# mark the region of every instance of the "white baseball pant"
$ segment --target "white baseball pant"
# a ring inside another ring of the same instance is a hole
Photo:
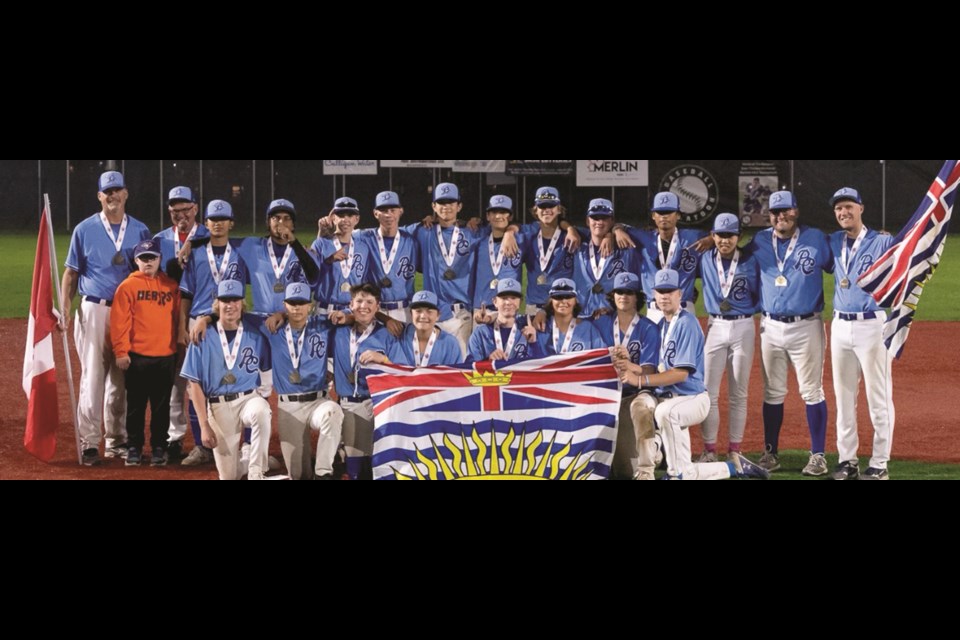
[[[343,411],[342,438],[348,458],[371,457],[373,452],[374,418],[372,408],[372,401],[368,399],[359,403],[354,402],[341,398],[341,407]]]
[[[344,415],[341,407],[328,398],[321,397],[312,402],[290,402],[283,399],[287,396],[280,396],[278,407],[278,431],[282,453],[290,478],[294,480],[310,479],[311,457],[311,430],[319,432],[317,447],[315,470],[317,476],[332,474],[332,466],[340,441]]]
[[[617,441],[612,470],[614,475],[618,477],[645,479],[653,479],[654,467],[654,459],[657,447],[653,438],[655,434],[654,413],[657,407],[657,400],[651,393],[640,393],[623,398],[620,407],[617,436]]]
[[[126,445],[127,439],[125,422],[126,406],[124,373],[117,367],[109,334],[111,308],[82,300],[74,321],[74,339],[81,366],[80,392],[78,402],[78,427],[83,449],[99,447],[102,423],[105,429],[105,449]]]
[[[694,463],[691,459],[691,445],[688,427],[703,421],[709,412],[710,404],[709,394],[705,392],[694,396],[681,396],[663,400],[656,409],[656,420],[663,436],[668,476],[685,480],[717,480],[731,477],[728,464],[724,462],[710,463]]]
[[[168,443],[183,441],[189,425],[189,416],[187,405],[189,398],[187,392],[187,380],[179,375],[182,368],[184,356],[178,352],[178,356],[176,364],[174,383],[171,393],[170,408],[170,421],[168,431]],[[192,329],[196,323],[196,318],[188,318],[188,331]]]
[[[248,479],[263,479],[268,468],[268,450],[271,431],[271,420],[272,414],[268,401],[254,393],[229,402],[213,403],[208,399],[208,418],[217,440],[217,445],[213,450],[215,462],[221,480],[235,480],[241,478],[242,470],[239,464],[240,448],[244,428],[251,427],[251,443]]]
[[[705,383],[710,399],[710,411],[702,426],[703,441],[708,444],[716,444],[720,425],[719,393],[724,371],[727,372],[729,407],[729,442],[735,444],[742,443],[746,426],[748,390],[754,355],[756,327],[753,318],[734,320],[711,318],[708,323],[708,331],[705,344]]]
[[[762,369],[764,381],[764,402],[773,405],[783,404],[787,394],[788,367],[791,363],[796,371],[800,394],[807,405],[815,405],[825,400],[822,381],[823,375],[825,341],[824,326],[820,315],[809,319],[791,323],[780,322],[765,317],[761,319],[761,339]]]

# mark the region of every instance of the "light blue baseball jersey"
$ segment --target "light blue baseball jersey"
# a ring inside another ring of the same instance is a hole
[[[684,309],[672,321],[678,323],[662,351],[661,363],[667,371],[677,368],[687,369],[689,373],[687,380],[679,384],[664,387],[663,391],[672,393],[676,396],[690,396],[705,393],[704,376],[704,335],[696,317]],[[658,325],[661,343],[667,338],[668,324],[664,317]]]
[[[289,261],[281,274],[279,292],[275,288],[277,278],[274,272],[272,254],[279,265],[282,260],[287,246],[276,245],[271,238],[259,237],[247,237],[241,243],[238,250],[246,266],[253,299],[253,313],[260,315],[268,315],[284,310],[283,302],[287,285],[296,282],[308,283],[312,286],[317,283],[310,283],[296,254],[291,248]]]
[[[507,278],[522,282],[523,270],[523,255],[528,249],[528,243],[526,237],[521,234],[516,234],[516,240],[519,251],[518,255],[512,258],[504,256],[499,274],[494,276],[489,254],[489,240],[491,236],[491,231],[488,226],[480,239],[474,246],[474,273],[471,279],[470,294],[473,309],[490,308],[494,307],[493,299],[496,295],[496,283]],[[502,244],[501,240],[494,239],[494,260],[498,256]]]
[[[208,328],[201,345],[189,344],[181,373],[183,378],[200,384],[206,397],[241,393],[257,389],[261,383],[261,372],[270,371],[272,366],[269,342],[260,331],[261,322],[256,318],[245,315],[242,322],[243,333],[234,366],[228,370],[216,324]],[[232,350],[237,332],[225,332],[227,336],[228,348]],[[223,379],[229,372],[237,381],[228,385]]]
[[[659,350],[660,338],[657,325],[645,317],[640,317],[639,322],[630,336],[626,345],[627,350],[630,356],[630,361],[639,366],[649,365],[655,368],[659,361]],[[606,347],[613,347],[620,336],[619,326],[614,337],[614,324],[617,320],[617,314],[609,314],[592,321],[595,327],[602,338]],[[632,385],[624,385],[624,394],[630,395],[638,392],[638,388]]]
[[[796,316],[822,312],[824,306],[823,283],[823,272],[833,272],[833,254],[825,234],[820,230],[800,225],[800,236],[794,252],[784,266],[783,274],[788,284],[782,287],[775,286],[779,276],[778,261],[785,258],[791,239],[777,239],[777,252],[775,256],[771,240],[774,230],[766,229],[757,234],[747,248],[758,262],[761,273],[761,308],[766,313],[784,316]]]
[[[666,268],[676,270],[680,277],[680,288],[682,292],[682,303],[692,302],[694,297],[694,286],[700,254],[691,247],[705,235],[702,231],[691,229],[677,229],[678,243],[669,265],[661,265],[660,254],[661,249],[665,258],[669,257],[669,243],[663,243],[657,230],[641,230],[628,227],[627,232],[636,245],[640,260],[640,270],[633,272],[640,275],[644,293],[649,301],[654,301],[654,281],[657,271]]]
[[[279,329],[277,333],[272,333],[266,328],[265,324],[261,326],[261,332],[268,340],[272,357],[273,385],[279,395],[299,395],[326,390],[327,362],[331,354],[329,347],[331,343],[333,326],[320,316],[311,316],[303,330],[290,329],[295,354],[299,356],[299,366],[297,370],[301,379],[300,383],[291,383],[290,376],[294,371],[285,329],[287,325]],[[297,347],[302,333],[305,333],[302,350]]]
[[[355,231],[353,237],[366,244],[366,253],[369,257],[365,271],[365,281],[374,284],[381,289],[381,303],[410,302],[414,294],[415,278],[419,256],[418,246],[414,236],[400,228],[395,238],[383,237],[384,247],[388,257],[392,251],[395,243],[399,243],[389,274],[385,272],[379,246],[377,228]],[[385,287],[382,283],[388,278],[391,286]]]
[[[723,297],[716,261],[717,249],[712,249],[700,257],[700,276],[703,284],[704,302],[707,312],[712,315],[734,316],[741,315],[754,315],[760,311],[760,273],[759,264],[750,251],[741,249],[736,271],[733,277],[733,283],[726,298]],[[728,276],[733,260],[721,259],[725,280]],[[720,306],[724,299],[732,306],[729,310],[721,310]]]
[[[458,240],[452,266],[448,267],[441,252],[436,231],[436,225],[428,229],[420,223],[403,228],[414,236],[418,244],[420,261],[419,269],[423,275],[423,289],[436,293],[441,307],[439,321],[443,322],[454,317],[451,305],[462,304],[467,310],[471,309],[471,299],[469,295],[470,282],[474,269],[475,255],[473,248],[480,239],[480,235],[465,227],[459,229]],[[442,230],[444,251],[448,251],[452,242],[454,226]],[[448,280],[444,274],[451,269],[454,276],[452,280]]]
[[[567,353],[593,350],[606,347],[606,343],[593,322],[586,320],[581,320],[573,329],[574,333]],[[553,332],[554,320],[551,316],[546,322],[546,332],[539,332],[537,338],[537,344],[544,357],[558,354],[559,350],[553,346]],[[559,349],[562,350],[566,337],[565,332],[559,332]]]
[[[351,300],[350,290],[343,291],[342,287],[345,283],[351,287],[367,282],[367,271],[371,263],[370,245],[354,235],[351,244],[343,246],[343,250],[348,253],[352,249],[354,254],[348,277],[344,278],[342,270],[347,261],[330,263],[326,261],[338,251],[332,239],[318,238],[311,247],[311,252],[317,255],[320,266],[320,279],[314,291],[318,306],[325,307],[332,305],[345,309],[349,307]]]
[[[123,264],[117,265],[112,262],[118,252],[113,240],[108,234],[102,223],[99,212],[81,222],[74,230],[65,266],[79,273],[78,292],[83,296],[92,296],[105,300],[112,301],[117,288],[129,275],[133,269],[133,250],[139,243],[152,237],[146,225],[131,216],[127,215],[127,225],[120,251],[125,257]],[[120,225],[112,225],[112,231],[115,238],[119,233]]]
[[[526,249],[523,254],[524,259],[527,269],[527,277],[526,300],[527,304],[542,306],[547,302],[552,281],[562,278],[573,279],[574,265],[574,254],[570,253],[563,247],[568,233],[562,229],[553,253],[550,258],[545,272],[541,267],[540,260],[549,250],[551,238],[544,238],[542,244],[539,239],[540,227],[539,222],[521,226],[520,231],[528,240]],[[545,276],[543,284],[539,284],[541,276]]]
[[[477,362],[487,360],[493,352],[497,350],[494,331],[499,331],[501,335],[501,341],[505,349],[509,342],[510,330],[505,328],[496,328],[492,325],[481,324],[476,326],[468,342],[467,362]],[[542,350],[537,342],[531,344],[523,337],[522,332],[527,324],[527,317],[521,315],[516,318],[517,333],[513,346],[506,360],[524,360],[534,358],[544,357]]]
[[[597,283],[592,267],[601,263],[599,247],[595,247],[595,255],[591,265],[590,251],[590,242],[589,237],[575,256],[574,267],[574,280],[576,284],[578,293],[578,299],[582,307],[581,317],[588,318],[597,310],[610,307],[606,296],[613,291],[614,280],[617,274],[624,272],[638,273],[639,263],[638,253],[630,249],[624,250],[618,249],[606,260],[599,283],[602,287],[602,292],[596,292],[592,289]]]
[[[161,256],[160,268],[165,271],[167,263],[177,256],[175,237],[178,239],[179,233],[176,227],[171,226],[156,234],[153,238],[160,242]],[[209,231],[202,224],[197,224],[197,229],[194,238],[201,239],[209,236]]]
[[[209,263],[209,250],[213,254],[215,267],[219,270],[223,268],[223,261],[227,247],[215,247],[208,245],[194,249],[181,278],[180,289],[184,297],[192,299],[190,317],[194,318],[212,313],[212,303],[216,296],[218,284],[214,279]],[[230,239],[228,242],[231,248],[231,252],[226,269],[223,271],[224,279],[246,283],[248,279],[246,267],[238,251],[242,240]]]
[[[463,362],[462,351],[458,340],[452,335],[437,329],[440,333],[434,344],[427,366],[455,365]],[[420,366],[416,361],[413,342],[416,338],[416,327],[411,324],[406,326],[402,336],[395,341],[387,355],[392,363],[412,367]]]
[[[369,398],[370,392],[364,376],[356,375],[360,355],[367,351],[377,351],[389,357],[394,348],[395,339],[381,323],[377,322],[376,327],[369,337],[358,344],[355,361],[351,363],[350,352],[350,333],[356,329],[351,326],[338,326],[333,333],[334,350],[333,348],[335,385],[338,396],[343,397],[360,397]],[[355,383],[351,383],[348,376],[352,371],[355,375]],[[358,341],[362,334],[357,334]]]
[[[836,284],[834,298],[834,310],[846,313],[859,313],[881,310],[874,299],[857,285],[857,278],[865,273],[893,244],[894,240],[892,236],[882,234],[869,229],[856,254],[850,258],[850,268],[848,273],[842,262],[843,243],[847,244],[848,257],[856,240],[850,237],[843,231],[834,232],[828,239],[834,258]],[[847,288],[840,287],[840,283],[845,277],[851,285]]]

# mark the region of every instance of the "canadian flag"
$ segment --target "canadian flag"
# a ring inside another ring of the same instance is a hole
[[[41,220],[33,279],[31,303],[27,334],[23,372],[23,388],[29,400],[24,441],[24,446],[32,454],[44,462],[49,462],[54,456],[59,419],[56,374],[53,350],[53,335],[58,321],[54,311],[51,283],[51,259],[49,229],[46,210],[44,210]]]

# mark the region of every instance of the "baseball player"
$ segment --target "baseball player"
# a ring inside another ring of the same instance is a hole
[[[534,336],[540,352],[546,356],[605,348],[606,344],[593,323],[583,318],[576,283],[568,279],[558,279],[552,283],[549,299],[544,309],[547,316],[545,332],[537,332],[531,325],[524,330],[524,335],[529,340]]]
[[[558,190],[552,187],[546,186],[537,189],[533,214],[538,221],[521,227],[518,231],[529,239],[529,248],[524,254],[527,271],[526,315],[532,319],[548,301],[551,282],[559,278],[573,279],[574,256],[580,245],[580,236],[577,230],[563,220],[566,210],[561,202]]]
[[[99,177],[98,197],[103,210],[83,221],[74,229],[62,279],[61,331],[69,331],[72,300],[79,289],[81,300],[74,326],[74,339],[81,366],[80,392],[77,415],[82,451],[82,462],[86,467],[99,464],[98,450],[102,419],[105,427],[105,457],[125,456],[127,452],[125,417],[125,390],[123,373],[116,365],[109,336],[110,312],[116,290],[131,272],[132,251],[139,243],[152,237],[146,225],[125,213],[128,194],[122,173],[108,170]]]
[[[650,213],[657,230],[653,231],[640,230],[618,225],[615,231],[619,248],[639,247],[640,271],[644,292],[648,299],[647,317],[657,324],[662,317],[653,294],[654,276],[659,269],[671,269],[680,273],[684,309],[695,315],[696,293],[694,283],[696,278],[699,252],[708,247],[698,242],[703,234],[695,229],[678,229],[680,214],[680,204],[678,196],[671,192],[659,192],[654,197]]]
[[[745,250],[754,255],[761,272],[761,342],[764,395],[763,418],[766,450],[758,463],[769,471],[780,469],[778,450],[779,436],[783,421],[783,405],[787,392],[788,365],[792,365],[796,371],[800,393],[806,405],[806,415],[811,438],[811,457],[801,473],[810,476],[825,476],[829,470],[824,456],[827,421],[827,409],[822,385],[825,339],[821,315],[823,308],[823,271],[832,272],[833,255],[825,235],[816,229],[798,224],[799,210],[794,193],[779,190],[770,197],[769,205],[772,228],[760,231]]]
[[[645,301],[638,275],[624,271],[616,276],[610,302],[616,310],[616,315],[606,315],[593,322],[615,360],[625,360],[639,367],[642,374],[654,374],[658,360],[659,334],[656,325],[640,314]],[[655,457],[658,449],[655,439],[654,413],[658,403],[652,389],[640,389],[628,381],[623,385],[617,443],[612,472],[613,477],[654,480]]]
[[[366,280],[377,285],[382,292],[381,310],[390,317],[401,322],[410,323],[412,318],[410,304],[414,294],[414,284],[419,255],[417,243],[411,234],[399,228],[399,221],[404,212],[397,193],[390,191],[378,193],[375,202],[374,215],[379,223],[378,229],[354,231],[354,236],[367,243],[369,258],[366,271]]]
[[[857,279],[893,244],[893,237],[868,229],[862,222],[864,208],[860,194],[856,189],[846,187],[837,191],[830,201],[841,230],[830,235],[830,245],[833,253],[835,278],[834,315],[831,331],[832,370],[837,407],[837,439],[840,463],[832,477],[838,480],[866,479],[885,480],[889,478],[887,467],[891,451],[895,417],[892,388],[892,358],[883,341],[883,327],[887,316],[872,298],[856,285]],[[867,470],[860,475],[858,461],[857,398],[861,376],[864,382],[874,433],[872,456]]]
[[[481,241],[474,246],[474,270],[470,285],[470,296],[474,312],[474,324],[492,324],[496,319],[497,309],[493,299],[497,295],[499,282],[509,278],[519,283],[523,277],[522,258],[527,249],[526,238],[519,233],[515,237],[519,253],[512,258],[505,255],[504,238],[512,219],[513,211],[512,199],[501,194],[491,197],[487,211],[488,228],[481,231]]]
[[[341,437],[343,412],[339,405],[327,397],[327,363],[333,328],[324,317],[311,315],[311,287],[305,283],[288,284],[285,299],[287,324],[274,334],[262,326],[261,330],[270,343],[274,387],[279,397],[278,410],[278,430],[282,454],[290,477],[295,480],[314,478],[320,480],[333,480],[333,463]],[[315,469],[311,471],[311,430],[318,432],[317,452]]]
[[[335,228],[333,238],[316,238],[310,250],[318,256],[322,262],[319,281],[316,290],[316,296],[318,303],[318,313],[326,316],[336,311],[347,311],[351,306],[351,288],[368,280],[366,274],[371,261],[371,245],[354,238],[354,230],[359,221],[360,214],[358,204],[353,198],[343,197],[336,200],[332,213]]]
[[[140,466],[145,436],[145,413],[148,400],[151,407],[151,466],[167,465],[167,428],[169,424],[171,394],[176,368],[180,297],[176,281],[160,271],[160,244],[156,239],[144,241],[135,248],[134,255],[139,271],[133,273],[117,288],[110,320],[110,334],[117,365],[124,372],[127,397],[127,418],[128,450],[125,466]]]
[[[655,411],[656,422],[663,435],[668,478],[690,480],[717,480],[732,477],[768,478],[768,472],[735,452],[727,462],[692,463],[688,427],[704,420],[709,412],[709,397],[703,382],[704,336],[696,317],[682,308],[681,278],[677,270],[665,269],[657,272],[654,284],[657,305],[664,315],[658,327],[660,334],[659,360],[656,374],[644,374],[637,365],[621,359],[615,361],[624,383],[631,383],[641,388],[658,387],[661,400]]]
[[[760,275],[758,263],[750,253],[738,249],[740,226],[737,216],[730,213],[721,213],[715,219],[712,232],[715,248],[703,254],[700,259],[699,271],[703,287],[705,307],[710,316],[705,351],[705,382],[710,399],[710,411],[701,426],[704,450],[698,462],[717,462],[717,442],[720,420],[718,400],[721,382],[725,371],[728,375],[729,419],[729,452],[740,452],[746,424],[748,390],[755,349],[755,325],[753,317],[759,310],[760,294]]]
[[[272,413],[266,398],[270,396],[272,381],[270,345],[254,323],[243,317],[244,284],[235,280],[221,280],[217,295],[219,320],[207,329],[207,337],[198,345],[192,343],[188,348],[181,375],[188,380],[188,392],[200,419],[202,445],[213,449],[220,480],[232,480],[241,478],[244,470],[239,463],[240,445],[244,427],[251,429],[252,439],[247,477],[251,480],[264,479],[267,468]]]
[[[476,362],[490,360],[520,360],[543,357],[534,338],[533,344],[528,344],[528,338],[524,336],[524,330],[527,325],[526,316],[517,317],[522,300],[522,287],[519,281],[513,278],[505,278],[498,281],[494,303],[497,311],[494,322],[490,324],[478,324],[470,338],[468,349],[467,362]]]
[[[413,295],[411,306],[413,323],[405,327],[403,335],[394,343],[394,347],[388,356],[393,363],[417,368],[459,364],[463,362],[463,356],[457,339],[435,326],[439,317],[439,303],[435,294],[429,291],[420,291]]]

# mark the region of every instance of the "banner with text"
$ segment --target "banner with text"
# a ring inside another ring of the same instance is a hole
[[[574,174],[574,160],[506,160],[506,172],[508,175],[523,176],[559,175],[568,176]]]
[[[649,160],[577,160],[577,187],[644,187],[649,185]]]
[[[385,168],[452,168],[454,160],[380,160],[381,166]]]
[[[505,169],[505,160],[453,160],[453,171],[458,172],[485,173],[502,173]]]
[[[375,175],[378,173],[377,160],[324,160],[323,171],[324,175]]]

